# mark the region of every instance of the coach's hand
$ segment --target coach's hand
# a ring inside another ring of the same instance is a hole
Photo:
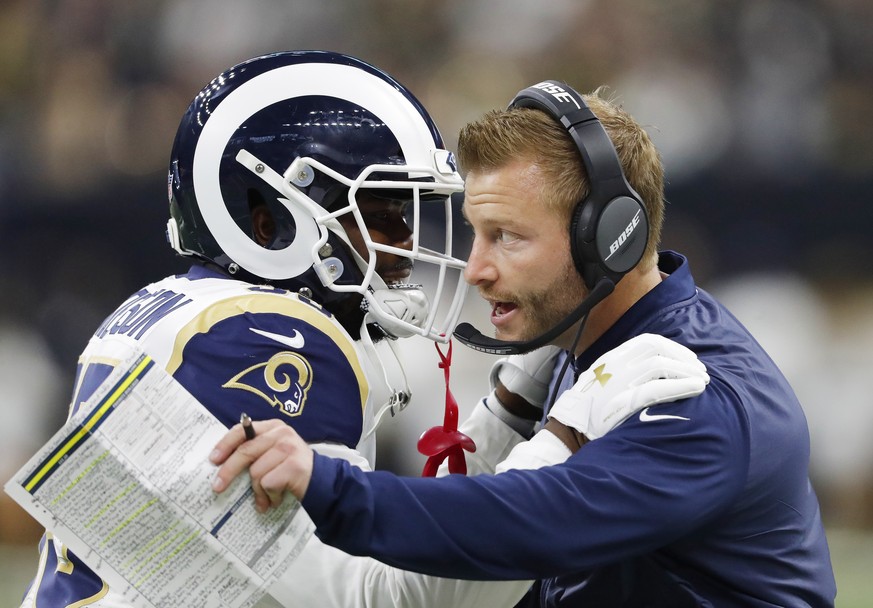
[[[653,405],[675,401],[701,394],[710,380],[705,368],[692,351],[662,336],[643,333],[601,356],[589,369],[582,373],[573,387],[561,394],[549,412],[546,426],[529,441],[518,444],[504,461],[496,466],[497,473],[512,469],[530,469],[562,463],[586,443],[606,434],[636,412]]]
[[[581,434],[585,440],[594,440],[604,435],[638,411],[653,405],[675,401],[699,395],[710,381],[705,366],[691,350],[662,336],[642,333],[601,356],[589,369],[582,373],[573,387],[562,394],[548,413],[549,422],[557,421]],[[548,423],[545,428],[552,430]]]
[[[243,427],[238,424],[230,428],[226,435],[218,442],[210,456],[211,462],[220,467],[213,481],[213,491],[223,492],[233,479],[247,469],[251,477],[257,511],[264,512],[271,506],[275,507],[282,503],[284,492],[288,491],[301,500],[307,490],[313,469],[313,452],[293,428],[281,421],[276,419],[253,422],[256,436],[247,441]]]

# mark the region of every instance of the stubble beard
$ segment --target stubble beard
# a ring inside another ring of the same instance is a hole
[[[523,325],[518,335],[511,337],[495,336],[499,339],[508,339],[526,341],[538,337],[554,327],[568,316],[582,301],[588,295],[581,279],[572,263],[567,263],[557,278],[546,287],[533,292],[512,295],[508,300],[516,303],[523,314]]]

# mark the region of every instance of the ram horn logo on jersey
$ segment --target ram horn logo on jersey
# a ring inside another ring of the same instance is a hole
[[[294,352],[285,351],[275,354],[266,362],[254,365],[244,370],[223,385],[223,388],[242,389],[257,395],[284,414],[290,417],[295,417],[302,414],[308,391],[312,384],[313,375],[312,368],[307,359]]]

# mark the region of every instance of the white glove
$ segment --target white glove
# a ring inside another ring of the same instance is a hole
[[[490,374],[490,384],[493,391],[498,378],[507,390],[522,397],[532,405],[541,408],[548,396],[549,386],[555,363],[556,358],[561,349],[555,346],[547,346],[521,355],[513,355],[500,359],[492,366]]]
[[[705,367],[689,349],[662,336],[651,334],[642,334],[631,339],[597,359],[588,370],[582,373],[573,387],[561,394],[547,416],[576,430],[591,440],[600,438],[636,412],[655,404],[676,401],[701,394],[710,380]]]

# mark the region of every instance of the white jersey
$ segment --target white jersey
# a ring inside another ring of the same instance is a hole
[[[117,363],[117,344],[135,344],[162,366],[223,423],[231,427],[245,411],[255,420],[278,418],[290,423],[307,442],[330,442],[356,448],[361,440],[370,389],[359,346],[330,314],[317,304],[287,291],[223,278],[197,266],[188,275],[168,277],[135,293],[104,321],[92,337],[79,360],[72,408],[78,407]]]
[[[188,274],[165,278],[136,292],[101,324],[79,358],[71,412],[78,408],[118,363],[124,346],[134,344],[146,352],[228,427],[238,422],[243,411],[256,420],[275,418],[284,420],[320,453],[345,459],[367,470],[374,467],[375,443],[371,430],[375,406],[383,403],[389,393],[379,366],[330,314],[314,302],[284,290],[232,280],[197,265]],[[369,558],[350,556],[323,544],[314,535],[298,558],[258,606],[362,607],[367,606],[511,606],[523,595],[531,581],[483,583],[435,578],[395,569]],[[48,531],[40,544],[40,561],[37,575],[24,598],[21,608],[66,607],[120,608],[130,606]],[[476,440],[478,448],[469,472],[489,472],[522,439],[480,405],[464,430]]]

